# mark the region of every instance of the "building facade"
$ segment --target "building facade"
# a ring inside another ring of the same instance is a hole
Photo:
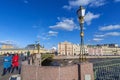
[[[64,41],[66,42],[62,42],[58,44],[58,52],[60,55],[64,55],[69,56],[67,55],[71,56],[78,55],[80,54],[80,48],[79,44],[73,44],[70,42]],[[88,51],[86,47],[87,46],[83,46],[85,47],[85,53],[88,53]]]
[[[1,49],[13,49],[15,47],[13,45],[9,44],[5,44],[3,45],[2,45]]]
[[[78,44],[73,44],[73,55],[79,55],[80,53],[80,45]],[[88,54],[88,50],[86,45],[84,45],[85,53],[86,54]]]
[[[49,51],[40,46],[39,48],[39,52],[37,47],[34,47],[34,45],[32,46],[33,45],[29,45],[25,48],[13,48],[9,47],[11,48],[6,47],[5,49],[5,47],[0,49],[0,55],[2,55],[6,53],[12,53],[12,54],[16,53],[20,54],[21,53],[27,53],[28,51],[32,54],[35,53],[39,53],[37,52],[42,53],[49,53]]]
[[[103,45],[102,50],[105,56],[106,55],[120,55],[120,47],[108,47],[104,46]]]
[[[119,48],[118,44],[104,44],[102,45],[86,45],[84,46],[85,50],[85,54],[90,55],[96,55],[97,56],[104,55],[108,56],[106,55],[120,55],[120,46]],[[61,55],[67,55],[68,57],[68,55],[72,56],[75,55],[79,55],[80,53],[80,45],[78,44],[73,44],[70,42],[64,41],[66,42],[62,42],[58,44],[58,53]]]
[[[91,55],[103,55],[103,51],[101,46],[99,46],[87,45],[88,54]]]
[[[61,55],[67,55],[65,56],[70,55],[74,55],[73,52],[73,44],[69,42],[65,41],[66,42],[62,42],[58,44],[58,53]]]

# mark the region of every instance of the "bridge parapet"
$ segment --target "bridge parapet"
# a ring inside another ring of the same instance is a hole
[[[22,80],[94,80],[93,70],[93,66],[92,63],[83,63],[67,66],[40,66],[32,65],[28,65],[27,62],[23,62],[22,66],[21,77],[22,75]]]

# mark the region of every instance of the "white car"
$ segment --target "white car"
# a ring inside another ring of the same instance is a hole
[[[10,80],[21,80],[21,79],[20,75],[11,75],[9,79]]]

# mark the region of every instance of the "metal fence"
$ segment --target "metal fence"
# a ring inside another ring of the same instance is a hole
[[[113,60],[101,61],[93,64],[94,66],[94,74],[95,80],[120,80],[120,59],[111,59]]]

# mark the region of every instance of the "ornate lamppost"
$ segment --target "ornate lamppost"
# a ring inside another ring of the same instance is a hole
[[[36,56],[38,63],[39,66],[41,66],[41,56],[40,49],[40,45],[39,41],[36,41],[37,51],[38,49],[38,54]]]
[[[81,5],[80,7],[77,11],[78,16],[80,24],[80,31],[81,29],[80,35],[81,39],[80,46],[80,50],[79,59],[81,62],[85,60],[86,60],[86,56],[84,56],[85,54],[84,41],[84,30],[83,32],[84,23],[85,11],[85,7],[84,9]]]

